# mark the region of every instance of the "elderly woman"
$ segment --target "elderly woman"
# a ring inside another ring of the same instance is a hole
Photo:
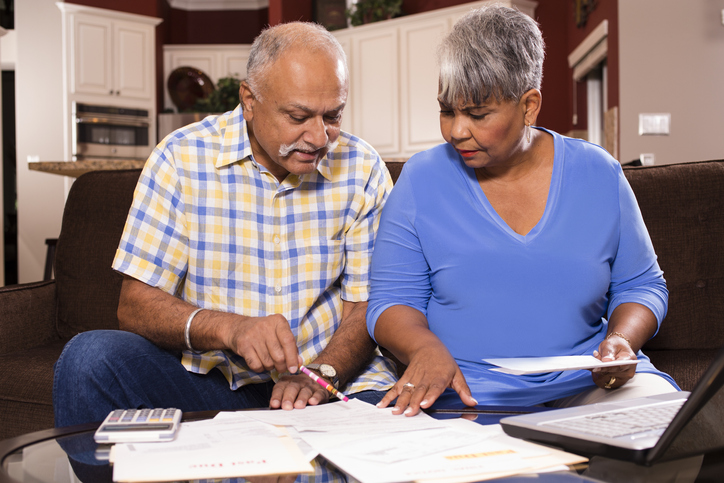
[[[541,86],[544,43],[536,22],[519,11],[497,5],[476,9],[458,21],[439,49],[440,78],[439,83],[440,127],[446,143],[416,155],[407,162],[383,212],[372,262],[372,285],[367,320],[370,335],[408,366],[404,374],[378,405],[384,408],[397,398],[393,413],[415,414],[421,409],[436,404],[537,405],[567,406],[678,390],[674,380],[653,366],[639,348],[656,333],[667,310],[668,292],[638,206],[619,163],[598,146],[535,126],[542,104]],[[638,359],[638,364],[583,370],[516,376],[497,372],[482,359],[502,357],[592,355],[604,361]]]

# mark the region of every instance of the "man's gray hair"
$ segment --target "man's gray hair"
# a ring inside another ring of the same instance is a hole
[[[325,53],[337,57],[343,61],[346,77],[350,78],[348,70],[345,52],[337,39],[321,25],[310,22],[289,22],[266,28],[254,41],[251,47],[250,54],[247,64],[247,76],[246,81],[256,97],[260,97],[267,69],[289,49],[295,47],[302,47],[308,51]]]
[[[498,5],[492,5],[473,10],[457,21],[438,49],[440,100],[449,106],[471,102],[476,105],[482,104],[492,96],[498,101],[520,99],[524,93],[531,89],[540,89],[542,77],[545,44],[536,21],[515,9]]]

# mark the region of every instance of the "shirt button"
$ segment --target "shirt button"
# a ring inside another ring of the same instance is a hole
[[[276,245],[280,244],[280,237],[278,236],[274,236],[273,240]]]
[[[274,287],[276,293],[280,293],[282,291],[282,287],[280,285],[276,285],[275,288]]]

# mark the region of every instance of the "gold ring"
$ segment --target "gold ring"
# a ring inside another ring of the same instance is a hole
[[[615,383],[616,379],[616,377],[612,375],[607,383],[604,387],[607,389],[612,389],[612,385]]]
[[[415,385],[411,383],[408,382],[403,385],[403,390],[408,388],[414,391],[415,387]]]

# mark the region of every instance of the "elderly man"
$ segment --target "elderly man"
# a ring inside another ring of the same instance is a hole
[[[210,117],[172,133],[156,149],[143,169],[113,267],[124,276],[118,311],[121,331],[83,332],[68,343],[56,366],[54,397],[56,425],[61,426],[102,419],[113,407],[176,407],[186,411],[262,407],[290,409],[325,403],[330,396],[324,388],[297,370],[302,363],[337,386],[343,393],[377,403],[394,381],[393,364],[379,353],[366,331],[365,319],[370,257],[380,212],[393,182],[375,149],[360,139],[339,131],[349,83],[344,51],[334,37],[318,25],[296,22],[267,29],[253,42],[246,79],[240,87],[240,105],[232,112]]]

